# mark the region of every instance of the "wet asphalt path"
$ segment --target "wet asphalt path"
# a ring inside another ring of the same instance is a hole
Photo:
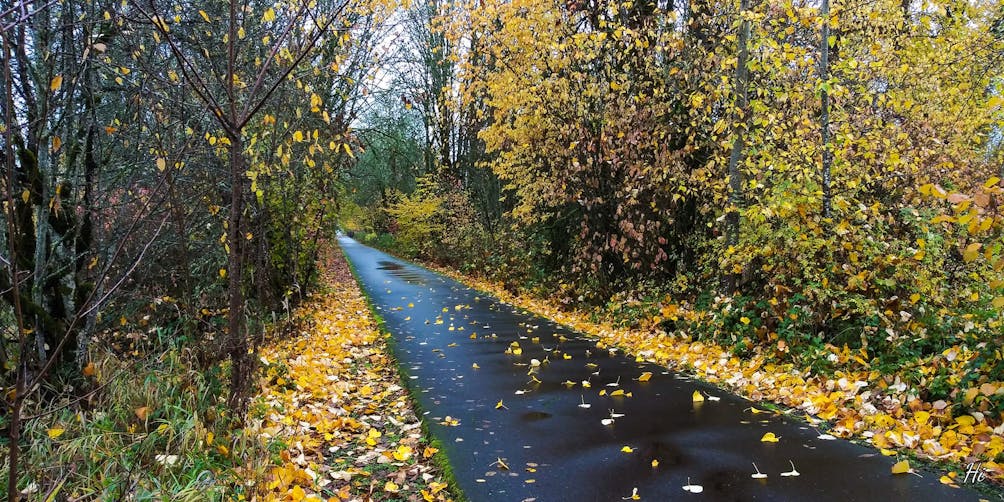
[[[847,441],[818,439],[819,431],[786,417],[750,413],[751,402],[652,365],[604,350],[551,321],[521,311],[452,280],[360,244],[345,236],[338,240],[395,340],[395,353],[418,397],[433,436],[441,439],[460,486],[472,501],[616,501],[631,497],[634,487],[642,500],[766,500],[857,501],[978,500],[976,493],[940,485],[936,473],[891,475],[893,459]],[[698,495],[683,490],[688,481],[704,488]],[[765,432],[772,432],[781,439],[775,443],[760,442]],[[694,390],[721,400],[693,401]],[[754,464],[767,478],[753,479]],[[637,380],[644,371],[653,373],[646,383]],[[792,469],[792,461],[800,476],[781,476]],[[610,396],[619,390],[632,395]]]

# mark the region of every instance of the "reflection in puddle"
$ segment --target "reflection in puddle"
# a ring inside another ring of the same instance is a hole
[[[521,418],[526,421],[536,421],[545,419],[549,418],[553,415],[547,412],[535,411],[531,411],[521,415]]]
[[[393,274],[411,284],[420,285],[425,285],[426,283],[424,278],[419,274],[405,270],[404,266],[398,263],[390,261],[379,261],[377,264],[379,270],[389,270]]]

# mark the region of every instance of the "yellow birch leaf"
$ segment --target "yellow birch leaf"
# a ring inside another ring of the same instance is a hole
[[[61,436],[65,431],[65,429],[61,428],[51,428],[46,431],[48,432],[47,433],[49,438],[54,440]]]
[[[908,473],[911,471],[908,460],[903,460],[896,463],[892,466],[891,470],[892,474],[899,474]]]
[[[652,373],[646,371],[641,374],[638,379],[639,382],[646,382],[650,380],[652,376]]]
[[[982,246],[982,243],[970,243],[963,252],[963,258],[966,263],[972,262],[977,259],[979,255],[979,251]]]
[[[50,83],[50,91],[54,91],[58,90],[61,86],[63,78],[61,74],[53,77]]]
[[[779,441],[779,438],[772,432],[766,432],[762,437],[760,441],[763,442],[768,442],[775,443]]]
[[[392,454],[395,459],[399,461],[405,461],[412,456],[412,449],[408,446],[402,445]]]
[[[706,399],[704,397],[700,392],[695,390],[692,396],[693,402],[702,402]]]

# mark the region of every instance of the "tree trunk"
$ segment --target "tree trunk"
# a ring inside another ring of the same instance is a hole
[[[728,166],[729,194],[726,216],[726,236],[728,248],[732,248],[738,245],[740,228],[740,210],[743,200],[742,174],[740,167],[745,141],[745,135],[749,120],[748,93],[748,82],[749,78],[747,66],[748,54],[748,45],[751,31],[750,22],[745,16],[742,21],[738,38],[738,55],[735,76],[736,109],[733,122],[734,136]],[[733,292],[737,286],[737,276],[732,269],[723,271],[723,284],[727,293]],[[741,0],[740,16],[744,16],[750,8],[750,0]]]
[[[821,54],[819,69],[821,88],[820,98],[821,102],[820,122],[822,146],[823,150],[822,159],[821,181],[822,187],[822,213],[824,218],[829,218],[831,211],[831,168],[833,156],[830,146],[829,129],[829,102],[826,84],[828,77],[829,40],[829,20],[830,4],[829,0],[822,0],[820,11],[822,21],[820,50]]]

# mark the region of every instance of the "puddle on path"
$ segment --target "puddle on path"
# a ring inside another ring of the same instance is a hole
[[[387,270],[411,284],[420,285],[425,285],[426,283],[425,278],[419,273],[409,271],[402,265],[396,262],[389,261],[383,260],[385,261],[379,261],[376,268],[379,270]]]
[[[379,261],[377,264],[377,269],[382,270],[401,270],[405,268],[396,262],[384,261]]]

